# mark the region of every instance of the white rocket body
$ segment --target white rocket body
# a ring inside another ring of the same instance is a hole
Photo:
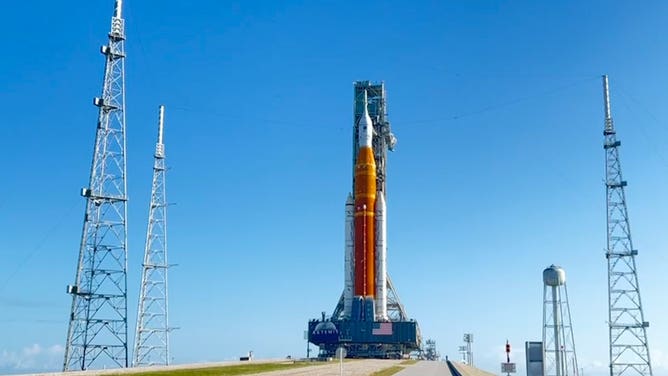
[[[349,193],[345,206],[345,238],[344,283],[344,317],[349,318],[351,317],[354,288],[354,205],[354,201],[352,195]]]
[[[387,264],[386,260],[387,254],[387,232],[386,217],[387,219],[386,204],[383,192],[377,192],[376,207],[376,270],[376,320],[381,321],[387,321]]]

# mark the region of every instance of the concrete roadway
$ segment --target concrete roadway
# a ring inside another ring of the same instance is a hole
[[[402,363],[398,360],[378,360],[368,359],[366,360],[360,360],[348,361],[343,363],[343,375],[348,376],[367,376],[375,372]],[[340,366],[339,362],[335,361],[322,365],[312,366],[288,370],[279,371],[275,371],[258,374],[264,376],[340,376]]]
[[[367,376],[373,373],[395,365],[399,365],[402,361],[390,360],[358,360],[344,363],[344,370],[343,374],[346,376]],[[421,361],[413,365],[406,365],[405,369],[395,374],[395,376],[453,376],[445,362],[427,361]],[[270,372],[259,374],[263,376],[340,376],[339,363],[335,362],[330,364],[290,370]],[[471,375],[462,375],[465,376],[473,376]]]
[[[421,361],[413,365],[408,366],[402,371],[394,375],[398,376],[452,376],[450,370],[445,362],[435,361]]]
[[[454,375],[450,370],[446,362],[438,361],[421,361],[412,365],[406,365],[403,370],[395,374],[395,376],[495,376],[494,374],[456,362],[451,362],[460,375]],[[343,374],[346,376],[367,376],[375,372],[400,364],[402,361],[394,360],[356,360],[344,363],[344,370]],[[263,373],[260,375],[267,376],[339,376],[339,362],[333,362],[328,364],[297,369]]]

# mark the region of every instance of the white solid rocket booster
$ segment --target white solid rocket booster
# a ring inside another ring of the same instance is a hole
[[[354,201],[352,195],[349,193],[345,206],[345,231],[344,282],[344,318],[351,318],[354,284],[354,231]]]
[[[376,259],[376,307],[375,311],[377,320],[382,321],[388,320],[387,313],[387,283],[386,279],[387,273],[387,265],[386,261],[387,251],[387,229],[386,220],[387,216],[386,207],[386,203],[384,197],[384,193],[379,191],[377,194],[376,205]]]

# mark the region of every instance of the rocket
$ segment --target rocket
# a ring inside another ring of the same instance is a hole
[[[373,127],[367,108],[366,91],[365,96],[363,113],[358,126],[359,147],[355,169],[354,202],[354,257],[355,267],[354,290],[355,296],[374,299],[376,294],[375,287],[375,217],[376,195],[376,166],[372,147]]]
[[[344,290],[344,316],[348,318],[362,319],[367,321],[380,320],[387,320],[386,261],[386,204],[383,193],[377,190],[376,167],[372,143],[373,137],[373,125],[367,107],[367,95],[365,91],[363,112],[358,124],[358,143],[359,147],[354,172],[355,180],[353,197],[349,195],[346,202]]]

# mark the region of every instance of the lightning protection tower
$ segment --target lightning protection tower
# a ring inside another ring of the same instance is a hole
[[[122,14],[122,0],[116,0],[107,44],[101,47],[105,62],[102,96],[93,100],[99,110],[89,185],[80,192],[86,200],[86,206],[75,281],[66,291],[73,296],[67,336],[63,370],[86,370],[94,365],[109,367],[128,367],[127,328],[127,213],[126,156],[124,65],[125,56],[124,47],[125,35]]]
[[[651,376],[652,372],[647,335],[648,322],[644,320],[635,259],[638,253],[633,247],[624,189],[628,183],[623,180],[619,155],[620,141],[617,140],[610,108],[608,77],[604,74],[603,81],[605,119],[604,136],[604,146],[606,158],[606,170],[607,242],[606,257],[608,265],[609,327],[610,376],[634,375]]]
[[[466,362],[469,366],[473,366],[473,353],[472,348],[473,338],[473,334],[471,333],[465,333],[463,336],[463,340],[465,344],[466,348]]]
[[[544,376],[578,376],[578,368],[568,296],[566,285],[566,275],[564,269],[558,266],[552,265],[543,271],[544,293],[542,339],[543,337],[543,360],[545,365]]]
[[[164,106],[159,106],[158,137],[154,157],[153,176],[148,225],[142,274],[134,349],[133,366],[158,365],[169,365],[170,354],[169,349],[168,298],[168,288],[167,277],[169,265],[167,261],[167,210],[165,176],[166,169],[165,162],[165,152],[163,140]]]

